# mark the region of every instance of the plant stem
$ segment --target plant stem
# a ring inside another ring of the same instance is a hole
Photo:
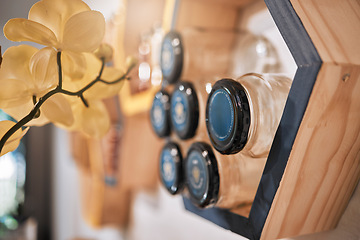
[[[59,76],[58,83],[58,88],[60,88],[61,90],[62,86],[62,72],[61,57],[61,51],[58,51],[57,53],[57,57],[58,73],[58,78]]]
[[[30,112],[30,113],[23,118],[7,131],[1,139],[0,142],[0,154],[7,140],[18,130],[29,122],[35,117],[41,106],[45,101],[53,95],[57,93],[58,93],[58,89],[54,89],[46,94],[38,100],[38,101],[34,106],[34,107]]]
[[[40,108],[45,101],[55,94],[60,93],[71,96],[79,96],[87,108],[88,106],[87,102],[83,95],[83,93],[94,85],[98,82],[101,82],[105,84],[115,84],[127,78],[127,76],[131,70],[132,67],[127,70],[125,74],[124,74],[119,78],[113,81],[107,81],[100,79],[104,69],[105,63],[104,59],[102,59],[102,65],[98,75],[94,80],[84,87],[77,92],[73,92],[62,89],[62,76],[61,55],[61,50],[57,54],[58,75],[59,77],[58,86],[54,89],[50,91],[43,96],[39,98],[39,100],[35,103],[33,108],[28,115],[23,118],[7,131],[1,139],[0,142],[0,154],[6,142],[15,132],[35,118],[37,113],[39,112]]]

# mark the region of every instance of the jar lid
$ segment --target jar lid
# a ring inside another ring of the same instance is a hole
[[[216,150],[223,154],[233,154],[238,152],[243,149],[247,141],[250,124],[250,108],[247,96],[244,87],[238,82],[231,79],[223,79],[216,82],[213,87],[209,95],[206,108],[206,124],[209,137],[212,144]]]
[[[199,113],[198,98],[194,87],[192,83],[183,81],[178,83],[171,97],[171,120],[172,126],[179,138],[184,139],[188,139],[194,136],[198,125]]]
[[[185,177],[187,186],[190,196],[191,201],[196,205],[200,207],[204,207],[213,204],[217,201],[218,197],[219,187],[219,176],[217,162],[213,152],[210,145],[201,142],[197,142],[192,144],[188,151],[184,166],[185,170]]]
[[[163,76],[164,81],[168,84],[172,84],[177,82],[180,77],[182,71],[183,65],[183,47],[181,38],[180,34],[174,31],[169,31],[164,37],[161,48],[160,63],[161,69]]]
[[[157,92],[154,98],[151,109],[150,110],[150,118],[152,127],[156,134],[160,137],[164,137],[169,136],[170,132],[170,95],[164,90],[160,90],[162,91]]]
[[[161,152],[159,165],[160,169],[160,178],[163,185],[168,191],[170,194],[174,195],[182,190],[183,184],[183,172],[182,168],[183,160],[181,152],[179,147],[176,143],[172,142],[168,142],[163,148]]]

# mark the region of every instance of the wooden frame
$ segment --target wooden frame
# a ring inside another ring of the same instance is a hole
[[[360,34],[359,3],[355,1],[295,0],[265,1],[298,67],[279,127],[277,131],[249,217],[247,218],[219,208],[197,209],[188,199],[183,198],[186,209],[213,222],[218,225],[250,239],[269,239],[289,237],[324,231],[335,228],[360,178],[360,98],[358,93],[360,89],[359,45],[355,43]]]

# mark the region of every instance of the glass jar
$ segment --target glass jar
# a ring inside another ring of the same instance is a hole
[[[206,78],[200,78],[196,80],[188,81],[179,81],[175,86],[171,98],[170,111],[172,128],[176,134],[181,140],[194,139],[203,139],[207,138],[205,119],[206,102],[212,86],[216,81],[214,77],[208,77]]]
[[[217,82],[214,85],[208,99],[206,109],[206,124],[208,133],[211,143],[217,151],[223,154],[234,154],[240,151],[245,155],[253,157],[267,157],[276,131],[281,118],[292,80],[286,76],[273,74],[259,74],[251,73],[244,75],[236,80],[230,79],[223,79]]]
[[[159,166],[160,179],[162,184],[167,190],[170,194],[174,195],[182,191],[184,185],[183,174],[183,159],[180,147],[174,142],[170,141],[165,144],[161,151],[160,155]]]
[[[246,32],[215,30],[210,30],[191,28],[184,28],[181,32],[171,31],[167,33],[164,37],[161,48],[160,63],[165,85],[176,83],[180,79],[199,79],[204,76],[230,77],[239,76],[249,72],[258,72],[275,73],[282,69],[276,49],[266,37]]]
[[[152,128],[158,137],[162,138],[167,137],[169,136],[171,131],[170,124],[170,95],[167,90],[163,89],[162,89],[155,94],[150,112],[150,120]]]
[[[160,64],[162,70],[164,85],[176,83],[180,78],[185,79],[197,79],[204,75],[208,76],[218,74],[225,74],[229,69],[229,64],[231,57],[231,49],[234,44],[235,37],[235,33],[231,31],[207,30],[192,28],[186,28],[180,32],[170,31],[165,35],[162,43]]]
[[[246,204],[250,204],[253,202],[266,160],[265,158],[251,159],[241,154],[227,156],[214,153],[210,145],[205,142],[194,142],[187,152],[187,156],[184,162],[184,176],[189,195],[192,202],[199,207],[210,207],[214,205],[221,208],[231,209],[235,209]]]
[[[180,81],[175,87],[173,92],[171,96],[170,105],[170,116],[172,128],[179,138],[183,140],[191,138],[194,136],[198,126],[199,116],[199,110],[198,99],[195,87],[191,82]]]

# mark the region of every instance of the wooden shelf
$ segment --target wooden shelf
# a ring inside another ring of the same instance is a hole
[[[360,46],[358,42],[360,35],[360,5],[358,1],[352,0],[339,1],[333,0],[282,0],[277,1],[265,0],[276,24],[293,56],[298,67],[276,135],[248,218],[240,216],[220,208],[197,209],[188,199],[184,198],[185,208],[223,227],[250,239],[275,239],[325,231],[335,228],[360,178],[360,86]]]

